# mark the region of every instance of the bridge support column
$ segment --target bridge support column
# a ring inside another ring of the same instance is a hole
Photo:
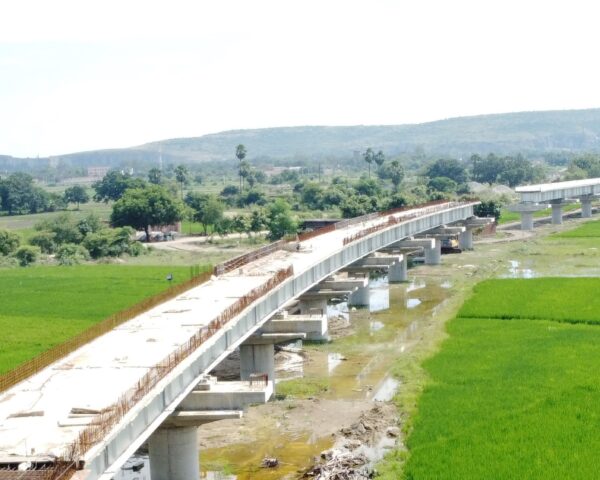
[[[403,256],[402,260],[390,266],[388,272],[388,282],[404,282],[408,280],[407,269],[407,256]]]
[[[441,242],[439,239],[435,239],[435,243],[433,248],[425,248],[424,252],[425,256],[425,264],[430,265],[439,265],[441,262]]]
[[[590,218],[592,215],[592,197],[590,196],[582,196],[581,198],[580,196],[581,208],[581,214],[582,218]]]
[[[559,225],[563,223],[562,212],[563,203],[553,203],[551,204],[552,210],[552,224],[557,225]]]
[[[533,217],[533,212],[521,212],[521,230],[523,230],[528,231],[533,230],[534,226]]]
[[[300,314],[305,315],[314,314],[316,313],[327,314],[327,298],[313,299],[304,299],[300,296],[299,306],[300,310]]]
[[[349,295],[348,300],[348,306],[359,306],[368,307],[370,304],[370,293],[368,283],[366,284],[368,285],[359,287],[353,292]]]
[[[252,373],[266,373],[269,380],[275,381],[275,370],[274,347],[274,343],[267,343],[265,344],[242,344],[240,347],[240,372],[241,380],[249,380]]]
[[[473,250],[473,229],[467,227],[465,231],[459,234],[458,240],[459,242],[459,248],[462,250]]]
[[[198,442],[197,435],[197,427],[174,427],[172,428],[160,428],[151,435],[148,442],[151,476],[152,480],[198,480],[200,475]]]

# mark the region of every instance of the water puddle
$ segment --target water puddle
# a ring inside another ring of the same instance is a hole
[[[353,332],[328,344],[306,346],[310,360],[305,362],[301,374],[307,379],[326,382],[329,388],[318,397],[324,400],[373,401],[389,401],[402,385],[389,371],[394,359],[408,351],[421,336],[423,328],[452,294],[452,285],[447,278],[429,276],[413,278],[410,284],[388,284],[385,277],[371,280],[370,309],[358,309],[350,312],[345,301],[328,305],[328,314],[349,320]],[[251,443],[229,444],[223,448],[201,449],[201,467],[204,479],[248,479],[265,480],[286,478],[294,479],[299,477],[298,471],[309,466],[320,452],[332,446],[332,440],[330,436],[320,438],[307,427],[305,434],[291,433],[284,428],[261,425],[254,427],[261,438]],[[394,439],[383,438],[380,445],[370,448],[369,458],[381,458],[387,448],[393,448]],[[260,464],[264,456],[277,457],[282,464],[277,469],[261,469]],[[412,298],[418,289],[420,298]]]
[[[391,400],[395,394],[400,384],[398,380],[388,375],[381,383],[374,392],[371,400],[376,401],[386,402]]]
[[[327,359],[328,373],[331,374],[335,368],[341,364],[341,363],[347,359],[344,356],[339,353],[328,353],[327,355]]]
[[[421,300],[420,299],[412,298],[408,298],[406,302],[406,307],[409,309],[415,308],[421,304]]]
[[[503,276],[505,278],[533,278],[536,276],[533,270],[529,268],[523,268],[520,261],[514,260],[510,260],[509,262],[510,266],[508,268],[508,274]]]

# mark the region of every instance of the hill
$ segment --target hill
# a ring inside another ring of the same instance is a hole
[[[125,149],[104,150],[63,155],[58,158],[70,163],[84,166],[93,164],[116,165],[125,161],[132,163],[157,160],[160,145],[164,161],[183,162],[228,159],[232,159],[236,144],[243,143],[247,148],[250,158],[265,157],[277,158],[306,157],[347,157],[370,146],[382,150],[389,155],[407,152],[411,153],[418,149],[428,154],[462,156],[478,153],[538,153],[562,151],[574,152],[600,150],[600,109],[508,113],[454,118],[419,124],[370,126],[347,126],[341,127],[317,126],[285,127],[228,131],[191,138],[170,139]],[[0,157],[0,164],[14,162],[14,157]]]
[[[586,151],[600,149],[600,109],[510,113],[455,118],[420,124],[389,126],[359,126],[337,127],[311,126],[229,131],[192,138],[171,139],[160,142],[164,153],[193,160],[232,158],[235,145],[243,142],[252,156],[287,157],[296,155],[305,156],[349,156],[355,150],[363,150],[368,146],[383,150],[389,154],[412,152],[421,147],[427,153],[444,154],[457,156],[493,152],[505,153],[563,151]],[[144,151],[158,151],[158,142],[136,147]]]

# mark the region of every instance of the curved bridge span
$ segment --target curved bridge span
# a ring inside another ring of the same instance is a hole
[[[410,237],[460,222],[467,222],[473,218],[473,207],[479,202],[447,202],[381,215],[373,215],[340,224],[308,239],[283,244],[248,263],[221,271],[209,281],[125,323],[33,376],[0,394],[0,466],[24,462],[53,462],[57,457],[73,461],[78,470],[73,478],[110,480],[126,460],[166,421],[172,418],[178,407],[195,389],[204,376],[237,348],[249,339],[285,305],[337,272],[373,253]],[[172,472],[155,478],[184,478],[190,473]]]

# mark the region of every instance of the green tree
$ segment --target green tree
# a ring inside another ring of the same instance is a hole
[[[78,223],[71,213],[64,212],[51,219],[40,221],[33,227],[38,231],[48,231],[54,233],[54,244],[59,245],[66,243],[80,243],[84,236],[78,227]]]
[[[0,230],[0,254],[5,256],[13,253],[19,247],[20,241],[19,236],[15,233],[4,230]]]
[[[394,187],[394,191],[397,192],[400,184],[404,178],[404,169],[400,163],[396,160],[391,162],[389,170],[389,177]]]
[[[208,234],[208,227],[217,225],[223,218],[224,209],[224,205],[216,196],[212,195],[196,193],[188,193],[184,202],[193,210],[193,219],[203,224],[205,234]]]
[[[370,179],[370,169],[375,157],[374,151],[369,147],[363,154],[363,158],[364,160],[368,165],[368,176]]]
[[[85,188],[79,185],[74,185],[67,188],[64,193],[64,200],[67,204],[70,203],[77,203],[77,209],[78,211],[81,203],[86,204],[89,200],[89,196]]]
[[[446,177],[436,177],[429,179],[427,186],[430,193],[438,192],[443,193],[452,193],[456,192],[457,187],[457,183],[453,179]]]
[[[153,168],[149,170],[148,175],[148,182],[156,185],[160,185],[162,182],[162,171],[158,168]]]
[[[112,225],[117,227],[130,226],[134,228],[144,230],[148,242],[150,238],[150,227],[172,224],[182,219],[184,211],[184,205],[178,200],[172,198],[162,186],[152,185],[145,188],[138,188],[126,190],[122,197],[114,204],[111,216],[111,221]]]
[[[425,175],[431,179],[438,177],[446,177],[458,184],[467,182],[467,172],[464,166],[456,159],[440,159],[427,167]]]
[[[256,209],[251,212],[250,219],[248,227],[249,227],[249,231],[254,233],[258,233],[265,229],[267,225],[268,220],[265,213],[262,209]]]
[[[180,190],[181,198],[183,201],[183,189],[184,185],[188,182],[189,175],[189,171],[185,165],[178,165],[175,169],[174,171],[176,180],[179,184],[180,186]]]
[[[478,205],[474,206],[473,210],[475,215],[481,217],[494,217],[498,221],[501,215],[501,207],[499,203],[494,201],[483,201]]]
[[[381,168],[385,161],[385,156],[381,149],[374,155],[373,159],[376,164],[377,164],[378,168]]]
[[[130,175],[114,170],[107,173],[103,178],[92,185],[95,191],[94,198],[95,201],[108,203],[110,201],[116,201],[121,198],[126,190],[132,188],[143,188],[146,183],[141,179],[134,178]]]
[[[245,158],[247,154],[246,148],[243,144],[239,144],[238,146],[237,144],[235,155],[239,162],[239,166],[238,170],[239,176],[239,181],[240,183],[239,188],[240,194],[243,190],[243,179],[241,165],[242,167],[242,162]]]
[[[291,207],[284,199],[278,199],[268,206],[268,220],[269,238],[272,240],[276,240],[281,238],[288,234],[295,234],[297,231],[297,223],[291,214]]]

